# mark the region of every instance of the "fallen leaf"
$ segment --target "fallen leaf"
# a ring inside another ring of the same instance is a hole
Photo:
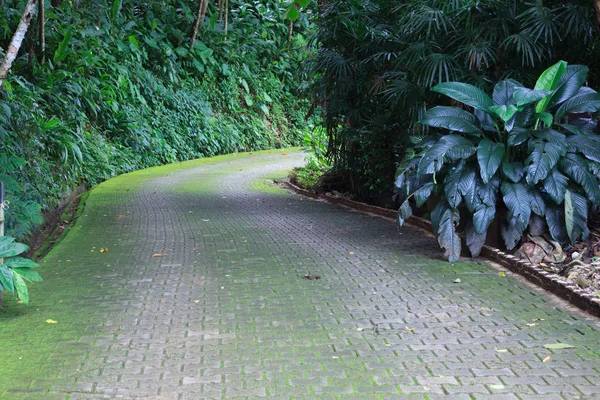
[[[353,255],[355,253],[353,252],[349,252],[350,255]]]
[[[505,273],[503,272],[499,272],[499,276],[501,277],[505,277]]]
[[[288,156],[288,154],[286,153],[282,153],[282,156]]]
[[[495,389],[500,390],[505,388],[505,386],[500,384],[493,384],[489,386],[491,389]]]
[[[530,327],[538,326],[540,324],[534,323],[527,323],[529,324],[525,324]]]
[[[414,332],[414,329],[413,328],[405,327],[405,330],[409,332]]]
[[[452,282],[457,283],[461,283],[461,279],[459,278],[456,279]]]
[[[543,361],[544,363],[549,361],[552,359],[550,358],[552,357],[548,356],[544,358]]]
[[[199,300],[194,300],[194,303],[198,303],[201,301]]]
[[[509,351],[506,349],[497,349],[496,352],[501,353],[506,353]]]
[[[357,331],[363,331],[363,328],[357,328]]]
[[[546,344],[542,347],[549,349],[566,349],[578,347],[576,346],[564,343],[554,343],[552,344]]]
[[[339,357],[337,356],[332,356],[332,359],[339,359]]]
[[[392,345],[388,343],[387,345],[386,343],[386,347],[390,347]]]
[[[153,257],[162,257],[165,255],[161,253],[156,253],[151,256]]]
[[[44,321],[47,323],[50,324],[57,324],[57,321],[50,319],[48,319]]]

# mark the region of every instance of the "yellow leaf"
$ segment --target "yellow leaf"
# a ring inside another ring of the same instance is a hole
[[[501,353],[506,353],[509,351],[506,349],[497,349],[496,352]]]
[[[499,276],[501,277],[505,277],[505,273],[503,272],[499,272]]]
[[[47,323],[50,324],[57,324],[57,321],[50,319],[48,319],[44,321]]]
[[[339,359],[339,357],[337,356],[332,356],[332,359]]]
[[[549,361],[552,359],[550,358],[552,357],[548,356],[547,357],[543,359],[543,361],[544,363]]]
[[[392,345],[388,343],[387,345],[386,343],[386,347],[390,347]]]

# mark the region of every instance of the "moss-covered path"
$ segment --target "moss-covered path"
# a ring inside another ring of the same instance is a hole
[[[81,218],[69,234],[43,261],[42,273],[46,281],[33,287],[29,308],[7,297],[5,310],[0,311],[0,399],[147,399],[316,398],[581,399],[600,398],[600,333],[595,319],[586,320],[559,306],[513,278],[500,276],[490,266],[470,262],[450,264],[439,260],[440,251],[432,239],[406,227],[399,235],[393,222],[299,197],[273,186],[270,181],[302,162],[302,154],[275,151],[221,157],[150,169],[114,178],[93,189]],[[545,349],[545,344],[563,342],[577,347],[560,350]]]

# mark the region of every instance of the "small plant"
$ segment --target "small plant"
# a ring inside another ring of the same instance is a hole
[[[465,105],[461,107],[437,106],[427,111],[419,122],[437,132],[421,140],[416,146],[416,154],[399,174],[395,184],[404,196],[397,219],[401,225],[412,213],[409,199],[413,198],[420,208],[435,191],[440,198],[431,214],[431,222],[439,243],[450,261],[456,261],[460,255],[461,239],[457,233],[462,211],[469,215],[464,227],[467,244],[473,256],[477,256],[485,242],[488,228],[498,215],[503,239],[508,249],[514,249],[529,226],[546,227],[553,238],[562,243],[585,239],[589,233],[587,222],[589,209],[600,206],[600,137],[596,132],[596,123],[589,114],[600,110],[600,94],[583,85],[587,78],[588,68],[580,65],[567,66],[567,62],[561,61],[544,71],[533,89],[526,88],[518,82],[511,79],[500,81],[495,87],[491,97],[478,88],[465,83],[453,82],[439,84],[431,89]],[[438,134],[439,129],[448,130],[449,134]]]
[[[0,260],[4,259],[0,264],[0,292],[7,290],[13,293],[16,293],[18,297],[24,304],[28,304],[29,300],[29,296],[26,281],[33,282],[38,282],[43,281],[41,277],[34,269],[38,264],[26,258],[18,256],[29,249],[25,244],[15,242],[15,238],[4,236],[0,238]]]

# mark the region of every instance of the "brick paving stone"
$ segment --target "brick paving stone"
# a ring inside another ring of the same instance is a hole
[[[303,161],[300,153],[272,151],[213,158],[149,169],[117,177],[94,188],[81,217],[65,239],[41,262],[44,282],[31,286],[31,304],[28,308],[7,296],[5,309],[0,312],[1,399],[18,400],[132,399],[179,400],[246,398],[251,399],[481,399],[600,399],[600,325],[597,319],[580,315],[511,276],[502,277],[486,263],[465,260],[453,264],[443,261],[435,239],[407,226],[398,233],[394,222],[297,196],[274,186],[271,181]],[[542,345],[559,341],[577,346],[572,349],[549,351]],[[304,279],[304,275],[319,275],[317,280]]]

